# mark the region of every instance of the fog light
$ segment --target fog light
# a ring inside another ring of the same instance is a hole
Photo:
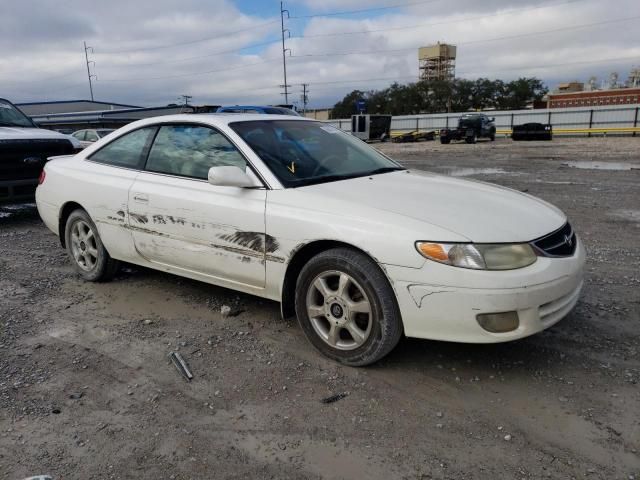
[[[477,315],[476,318],[481,327],[490,332],[495,333],[502,333],[512,331],[518,328],[519,324],[519,319],[516,311],[512,311],[508,312],[498,313],[481,314]]]

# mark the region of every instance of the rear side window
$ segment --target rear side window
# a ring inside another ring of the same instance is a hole
[[[144,154],[155,132],[156,127],[147,127],[129,133],[122,136],[111,142],[88,158],[93,161],[110,165],[128,168],[141,168],[144,160]]]
[[[94,142],[98,140],[99,138],[97,134],[93,131],[87,131],[86,134],[85,140],[87,141]]]
[[[155,172],[207,180],[209,168],[216,166],[236,166],[245,171],[247,165],[243,156],[229,140],[221,133],[211,128],[194,125],[165,125],[160,128],[147,159],[146,170]]]
[[[86,131],[82,130],[83,131],[79,131],[72,134],[73,137],[80,141],[84,141],[85,139]]]

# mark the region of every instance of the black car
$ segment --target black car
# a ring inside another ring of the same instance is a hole
[[[9,203],[15,203],[33,200],[39,176],[43,166],[49,157],[77,153],[81,148],[79,142],[66,135],[37,127],[32,120],[6,99],[0,98],[0,204]]]
[[[471,113],[467,114],[463,114],[459,120],[458,125],[456,129],[450,129],[446,128],[440,130],[440,140],[442,144],[448,144],[453,140],[464,140],[468,143],[476,143],[478,138],[488,138],[492,141],[495,141],[496,130],[494,122],[496,118],[490,118],[482,113]]]

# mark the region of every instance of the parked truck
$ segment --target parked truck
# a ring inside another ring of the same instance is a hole
[[[442,144],[448,144],[453,140],[464,140],[468,143],[475,143],[480,138],[487,138],[494,142],[496,133],[495,119],[487,117],[484,113],[470,113],[462,115],[458,122],[457,128],[453,129],[445,128],[440,130],[440,140]]]
[[[0,98],[0,204],[25,202],[33,200],[40,173],[48,158],[54,156],[73,154],[81,150],[81,145],[76,139],[60,133],[40,128],[28,117],[8,100]]]

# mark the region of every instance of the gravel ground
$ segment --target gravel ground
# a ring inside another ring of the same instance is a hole
[[[640,479],[640,138],[591,138],[522,143],[499,140],[494,143],[440,145],[434,142],[402,145],[382,144],[380,148],[407,166],[496,183],[536,195],[563,208],[586,245],[589,257],[585,289],[577,307],[565,320],[541,334],[510,344],[470,345],[405,339],[389,357],[369,369],[346,368],[326,360],[310,348],[295,322],[280,320],[278,304],[147,269],[128,267],[110,284],[87,284],[74,275],[56,237],[43,227],[33,206],[0,209],[0,478],[15,479],[46,473],[58,479],[365,478],[449,478],[454,479],[539,478]],[[181,352],[196,377],[188,384],[166,359],[169,351]],[[331,404],[320,400],[335,394],[346,394]],[[222,306],[231,307],[231,315],[220,315]]]

